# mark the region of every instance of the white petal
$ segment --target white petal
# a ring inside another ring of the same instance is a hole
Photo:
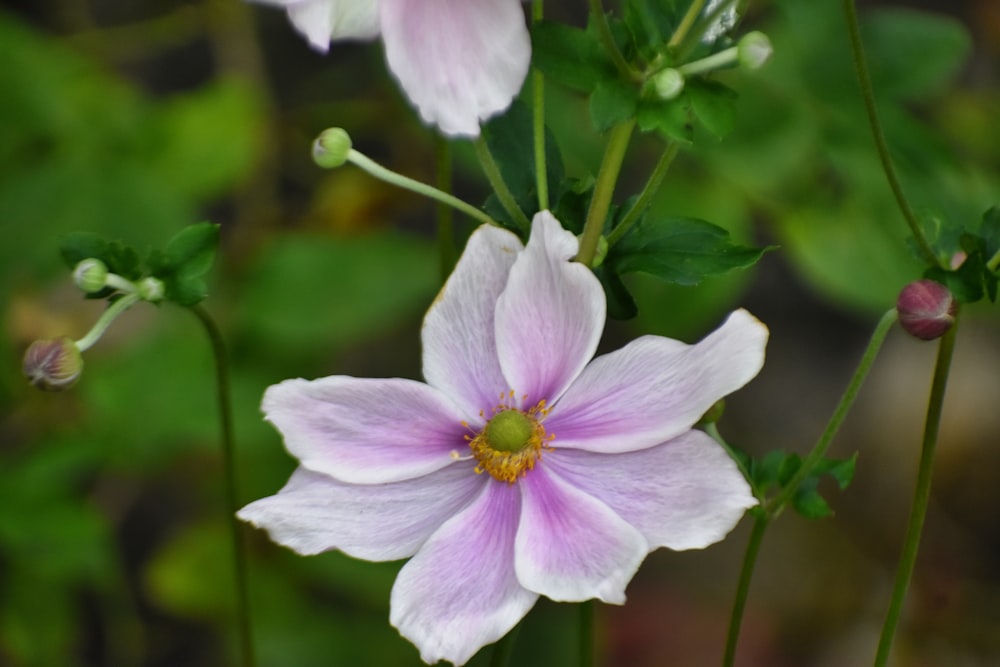
[[[311,381],[293,378],[267,389],[262,406],[266,416],[284,436],[285,446],[305,467],[349,483],[383,483],[418,477],[454,463],[453,452],[465,453],[468,445],[464,438],[469,430],[462,424],[463,414],[440,392],[425,384],[405,379],[363,379],[344,376],[334,376]]]
[[[621,518],[605,504],[574,487],[548,471],[544,465],[539,465],[518,482],[523,491],[522,515],[515,544],[515,565],[518,578],[526,588],[558,601],[580,601],[591,598],[618,604],[624,603],[626,587],[648,551],[647,543],[639,531]]]
[[[328,51],[330,40],[345,39],[371,39],[379,34],[379,0],[256,0],[256,1],[286,6],[290,20],[297,30],[306,37],[310,44],[316,49],[323,52]]]
[[[640,530],[652,549],[666,547],[677,550],[703,548],[724,538],[748,509],[757,504],[746,481],[729,455],[712,438],[700,431],[690,431],[666,443],[639,451],[616,454],[600,454],[568,449],[556,450],[545,457],[546,464],[573,485],[605,503],[625,520]]]
[[[535,215],[528,244],[513,266],[505,289],[497,303],[496,326],[497,349],[505,377],[518,395],[527,395],[529,405],[544,399],[552,404],[578,375],[594,354],[603,330],[606,305],[604,293],[598,280],[585,265],[571,261],[578,251],[578,241],[547,210]]]
[[[428,383],[450,396],[471,420],[482,410],[488,410],[497,404],[500,394],[510,390],[502,374],[497,356],[494,326],[496,303],[507,282],[510,268],[524,247],[512,232],[484,224],[473,233],[453,272],[425,317],[422,332],[423,354],[423,373]]]
[[[520,508],[518,487],[488,479],[483,493],[469,506],[442,526],[401,570],[392,591],[390,620],[401,634],[417,646],[424,661],[431,664],[443,659],[460,666],[482,647],[498,640],[510,631],[536,602],[537,595],[524,589],[515,576],[513,562],[514,542]]]
[[[473,471],[473,464],[469,462],[432,473],[420,478],[387,484],[365,485],[345,484],[329,477],[300,467],[276,495],[257,500],[239,511],[238,517],[268,531],[274,541],[305,555],[336,549],[354,557],[374,561],[394,560],[410,556],[449,518],[462,510],[483,487],[485,480]]]
[[[506,109],[519,91],[529,67],[531,46],[522,7],[518,0],[382,0],[381,23],[388,64],[425,122],[436,125],[447,135],[478,136],[480,122]]]
[[[619,350],[597,358],[585,369],[552,410],[545,423],[546,429],[555,435],[555,447],[578,448],[607,453],[632,451],[664,442],[690,429],[715,402],[749,382],[762,368],[768,329],[743,309],[733,313],[721,327],[693,347],[660,336],[645,336],[634,341]]]

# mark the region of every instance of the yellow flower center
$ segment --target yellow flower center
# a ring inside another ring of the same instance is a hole
[[[480,474],[486,472],[496,479],[511,484],[533,467],[544,451],[552,449],[549,444],[554,438],[554,434],[547,434],[542,422],[548,411],[544,400],[526,411],[512,406],[514,391],[501,397],[503,402],[494,408],[493,415],[482,430],[473,437],[466,436],[473,454],[478,462],[475,471]]]

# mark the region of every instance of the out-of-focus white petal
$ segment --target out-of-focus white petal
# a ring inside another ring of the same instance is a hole
[[[379,4],[381,0],[253,0],[262,4],[274,5],[286,8],[291,23],[308,41],[316,49],[325,53],[328,49],[330,41],[340,39],[369,39],[379,35]]]
[[[424,661],[432,664],[444,659],[456,665],[462,665],[482,647],[498,640],[513,628],[535,603],[538,595],[523,589],[514,573],[513,554],[520,507],[519,490],[515,487],[489,479],[480,496],[441,527],[400,571],[392,591],[390,620],[402,635],[417,646]]]
[[[454,463],[452,452],[464,453],[468,448],[464,436],[468,431],[462,424],[463,415],[442,393],[423,383],[401,379],[365,379],[342,376],[333,376],[312,381],[294,378],[268,388],[262,406],[266,416],[283,435],[286,449],[306,467],[344,482],[364,484],[392,482],[419,477]]]
[[[762,368],[768,329],[744,309],[733,312],[721,327],[694,346],[657,336],[645,336],[614,352],[599,357],[589,364],[553,408],[545,423],[546,429],[556,435],[556,447],[571,447],[606,453],[631,451],[659,444],[689,430],[715,402],[749,382]]]
[[[491,225],[483,225],[472,234],[453,272],[425,317],[422,332],[423,354],[423,373],[428,383],[445,393],[460,406],[471,423],[478,419],[479,411],[488,410],[496,405],[500,394],[511,389],[506,383],[498,360],[494,330],[496,303],[507,282],[510,269],[523,247],[519,239],[510,232]]]
[[[648,551],[646,540],[636,528],[630,525],[602,502],[549,473],[543,462],[518,482],[523,494],[521,518],[515,543],[515,565],[518,578],[526,588],[558,601],[579,601],[595,598],[611,603],[622,604],[625,600],[625,589]]]
[[[746,510],[757,504],[745,479],[723,448],[702,431],[690,431],[663,444],[639,451],[614,454],[601,454],[569,449],[558,449],[545,457],[546,465],[568,483],[605,503],[643,534],[651,549],[666,547],[677,550],[702,548],[719,541],[736,525]]]
[[[544,399],[553,403],[579,374],[593,355],[600,340],[605,319],[606,301],[601,285],[589,268],[572,260],[578,250],[578,240],[546,210],[535,215],[528,244],[512,267],[506,288],[500,296],[496,308],[496,338],[501,367],[510,386],[519,396],[527,395],[529,405]]]
[[[257,500],[239,511],[238,517],[268,531],[273,540],[305,556],[336,549],[354,557],[375,561],[394,560],[411,556],[447,519],[467,505],[487,481],[472,472],[472,462],[463,462],[418,478],[389,484],[359,485],[341,483],[325,475],[300,467],[276,495]]]
[[[439,127],[445,134],[459,136],[478,136],[480,122],[506,109],[519,91],[529,67],[531,46],[521,3],[517,0],[381,0],[381,28],[389,67],[424,120]]]

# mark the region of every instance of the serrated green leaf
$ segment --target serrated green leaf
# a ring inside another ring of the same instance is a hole
[[[638,92],[635,87],[619,79],[611,79],[603,82],[596,86],[590,98],[589,106],[591,119],[597,131],[602,132],[633,117],[636,113],[638,101]]]
[[[677,97],[670,100],[664,100],[653,98],[648,99],[644,98],[640,101],[636,113],[637,123],[643,132],[656,131],[668,139],[675,140],[688,144],[692,143],[694,136],[694,127],[692,122],[690,97],[686,90]]]
[[[692,110],[702,125],[713,135],[718,139],[722,139],[732,131],[735,125],[736,113],[736,101],[738,96],[735,91],[717,82],[695,78],[687,82],[686,89],[690,97]]]
[[[983,215],[979,233],[984,243],[984,248],[985,254],[988,260],[990,259],[1000,251],[1000,206],[995,205],[986,211]]]
[[[752,248],[732,243],[728,231],[705,221],[687,218],[646,218],[609,251],[607,262],[611,263],[620,274],[636,271],[647,273],[667,282],[685,285],[696,285],[705,278],[739,268],[746,268],[756,263],[768,248]]]
[[[845,490],[849,486],[853,479],[855,473],[858,454],[856,453],[849,458],[840,460],[836,459],[824,459],[818,464],[814,470],[814,474],[818,476],[823,475],[829,475],[835,480],[840,490]]]
[[[792,506],[798,513],[807,518],[812,519],[824,518],[832,515],[833,511],[825,499],[819,493],[816,487],[816,480],[812,479],[804,482],[792,500]]]
[[[107,255],[108,241],[100,235],[92,232],[76,232],[64,236],[59,243],[60,254],[68,268],[74,269],[79,262],[85,259],[94,258],[100,259]]]
[[[183,229],[168,242],[165,251],[165,257],[172,271],[180,275],[190,277],[203,275],[211,268],[219,242],[219,225],[206,222],[188,226]]]
[[[617,74],[613,65],[606,55],[595,35],[589,31],[550,21],[539,21],[531,29],[533,64],[541,70],[548,79],[578,91],[589,93],[602,81],[615,79]]]

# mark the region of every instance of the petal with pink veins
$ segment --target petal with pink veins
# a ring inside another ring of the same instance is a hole
[[[661,443],[689,430],[715,402],[749,382],[762,368],[768,329],[744,309],[732,313],[724,324],[696,345],[688,345],[658,336],[644,336],[616,351],[596,358],[584,370],[551,411],[545,422],[546,430],[555,434],[558,446],[608,453],[633,451]]]
[[[262,407],[266,417],[282,433],[287,450],[307,468],[324,473],[344,482],[366,484],[393,482],[422,476],[454,463],[453,453],[465,453],[467,428],[462,425],[463,415],[442,393],[420,382],[402,379],[363,379],[345,376],[332,376],[311,381],[294,379],[269,387],[265,394]]]
[[[647,543],[639,531],[624,520],[604,503],[569,484],[547,470],[545,460],[517,482],[523,492],[521,519],[515,543],[515,566],[518,578],[524,587],[557,601],[580,601],[595,597],[609,603],[624,604],[625,589],[648,551]]]
[[[299,467],[278,494],[252,502],[238,512],[238,517],[268,531],[273,540],[303,555],[310,555],[335,549],[354,557],[374,561],[394,560],[411,556],[443,523],[469,503],[484,486],[485,480],[473,472],[473,464],[467,462],[448,467],[419,478],[387,484],[358,485],[339,482],[325,475]]]
[[[520,90],[530,63],[531,45],[520,0],[381,0],[381,27],[388,65],[426,122],[436,125],[447,135],[478,137],[480,122],[506,109]]]
[[[570,449],[558,449],[546,456],[545,462],[558,476],[582,491],[604,502],[626,521],[637,528],[645,537],[651,549],[665,547],[677,550],[703,548],[723,539],[739,521],[746,510],[757,504],[748,484],[727,452],[709,436],[700,431],[690,431],[665,443],[639,451],[614,454],[602,454]]]
[[[546,210],[535,215],[528,244],[513,266],[506,287],[496,304],[496,338],[501,367],[507,380],[518,395],[527,395],[529,405],[544,399],[552,404],[579,374],[593,355],[600,339],[605,320],[606,300],[600,284],[589,268],[572,260],[578,251],[578,240]]]
[[[478,228],[470,238],[457,265],[425,317],[422,332],[423,354],[423,373],[428,383],[450,396],[460,406],[471,421],[483,410],[488,410],[497,404],[500,393],[510,390],[502,373],[497,355],[494,328],[496,301],[506,284],[511,267],[524,248],[520,240],[510,232],[488,224]]]
[[[514,572],[514,542],[520,508],[518,487],[488,479],[483,492],[469,505],[442,526],[401,570],[392,590],[390,620],[402,635],[417,646],[424,661],[431,665],[443,659],[461,666],[482,647],[498,640],[513,628],[535,603],[538,595],[522,588]]]

